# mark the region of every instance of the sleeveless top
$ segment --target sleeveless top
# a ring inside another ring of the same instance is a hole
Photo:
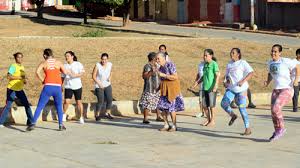
[[[44,84],[44,85],[61,86],[62,84],[61,74],[60,69],[55,68],[55,59],[48,59],[46,60],[47,62],[48,68],[44,68],[45,75]]]

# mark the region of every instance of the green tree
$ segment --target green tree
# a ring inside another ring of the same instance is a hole
[[[112,16],[114,17],[114,12],[116,8],[120,7],[124,4],[124,0],[103,0],[103,3],[109,6],[110,7]]]

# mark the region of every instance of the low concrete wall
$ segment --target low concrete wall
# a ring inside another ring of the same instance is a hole
[[[114,101],[113,103],[112,110],[112,114],[118,116],[128,116],[136,114],[141,114],[141,111],[138,105],[138,101]],[[13,107],[12,109],[12,113],[8,120],[9,121],[13,121],[17,123],[25,123],[26,121],[26,115],[24,107]],[[200,111],[199,106],[199,98],[197,97],[188,97],[184,98],[185,107],[185,111],[188,112],[198,112]],[[56,119],[56,110],[54,106],[53,105],[49,105],[44,108],[44,109],[38,121],[46,120],[49,121]],[[253,94],[252,97],[253,100],[256,105],[270,104],[270,101],[271,93],[263,93],[259,94]],[[84,112],[87,116],[89,118],[94,118],[94,114],[96,107],[96,103],[84,103]],[[75,116],[76,115],[75,110],[75,105],[70,105],[66,113],[67,114],[71,116]],[[217,106],[219,106],[222,98],[223,96],[221,95],[217,97]],[[32,106],[32,111],[34,112],[36,108],[36,106]]]

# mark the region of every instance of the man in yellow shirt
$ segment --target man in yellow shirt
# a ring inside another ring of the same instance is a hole
[[[7,79],[9,80],[7,88],[7,95],[6,106],[4,107],[0,117],[0,127],[3,127],[3,123],[4,123],[9,112],[11,108],[11,106],[14,101],[16,97],[20,99],[21,102],[25,108],[27,117],[27,125],[31,124],[33,120],[32,112],[28,101],[25,93],[23,90],[24,84],[26,84],[26,78],[25,74],[24,67],[22,63],[23,54],[19,52],[14,54],[15,61],[16,63],[10,65],[10,66],[8,70]]]

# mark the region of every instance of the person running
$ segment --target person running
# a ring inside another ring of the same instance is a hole
[[[160,96],[159,88],[160,80],[158,74],[158,67],[156,61],[156,52],[152,52],[148,54],[148,61],[149,61],[144,67],[142,76],[144,80],[144,86],[142,95],[140,100],[139,105],[143,111],[144,115],[143,123],[145,124],[149,124],[148,116],[151,111],[156,110],[157,116],[156,121],[163,121],[160,114],[159,110],[157,110],[157,106]]]
[[[108,62],[109,56],[107,53],[103,53],[100,58],[101,58],[100,62],[96,63],[96,64],[93,70],[92,77],[95,83],[95,94],[97,98],[97,102],[95,114],[95,120],[97,121],[101,120],[100,114],[101,110],[104,105],[106,100],[106,112],[105,117],[108,119],[113,119],[112,115],[111,114],[111,108],[113,99],[112,94],[111,79],[112,75],[111,70],[112,72],[112,63]]]
[[[253,70],[251,66],[249,65],[247,61],[241,59],[242,57],[241,52],[239,48],[233,48],[231,51],[230,55],[231,57],[231,61],[227,64],[226,69],[224,85],[226,89],[226,91],[223,98],[221,102],[221,106],[231,117],[231,119],[229,123],[229,126],[231,126],[237,118],[237,116],[233,111],[230,105],[232,101],[236,100],[235,101],[238,106],[239,110],[244,122],[245,130],[245,132],[241,135],[250,135],[251,131],[248,116],[248,112],[247,114],[246,108],[247,96],[246,98],[248,88],[249,88],[248,80],[253,76]]]
[[[83,105],[81,100],[82,94],[82,86],[81,77],[84,73],[85,71],[83,65],[79,62],[78,61],[76,56],[74,52],[68,50],[65,54],[66,63],[64,65],[65,69],[69,71],[71,75],[64,75],[63,73],[64,88],[65,98],[63,106],[63,111],[66,112],[73,96],[74,93],[77,109],[79,110],[80,114],[79,122],[80,124],[84,124],[83,110]]]
[[[162,114],[164,121],[164,127],[158,130],[163,131],[168,131],[170,132],[177,131],[176,114],[176,112],[183,111],[184,109],[184,103],[180,88],[180,82],[178,78],[176,67],[174,63],[170,61],[166,61],[166,58],[164,53],[160,52],[156,54],[157,58],[157,62],[160,66],[159,71],[158,73],[161,79],[160,87],[161,93],[160,98],[158,104],[158,108],[161,112],[162,110]],[[168,115],[170,114],[171,116],[173,125],[170,125],[168,119]]]
[[[269,139],[271,141],[277,140],[284,135],[286,130],[284,126],[284,120],[282,110],[283,106],[290,102],[293,96],[293,85],[296,86],[298,85],[299,76],[300,74],[300,70],[299,66],[295,62],[288,58],[281,57],[282,50],[282,46],[278,44],[274,44],[271,51],[271,58],[273,59],[268,62],[268,77],[264,84],[267,87],[272,80],[274,80],[274,87],[271,98],[271,108],[272,118],[274,126],[275,131]],[[296,74],[294,82],[291,79],[291,73],[294,68],[296,68]]]
[[[30,131],[34,129],[37,121],[41,113],[41,112],[48,102],[51,96],[52,97],[53,97],[58,117],[59,131],[67,130],[66,129],[66,128],[63,124],[63,117],[62,96],[62,85],[61,72],[67,75],[71,75],[64,67],[64,65],[59,61],[54,58],[53,52],[52,50],[48,48],[49,49],[45,49],[43,53],[43,58],[46,60],[41,62],[36,70],[36,74],[38,78],[42,83],[44,86],[40,96],[36,110],[35,109],[34,119],[31,125],[27,127],[27,130]],[[42,72],[44,72],[44,76],[43,77]]]
[[[200,125],[207,126],[214,126],[215,124],[215,109],[217,92],[219,79],[220,76],[219,67],[216,61],[213,60],[214,54],[213,50],[211,49],[205,49],[204,53],[204,57],[205,63],[203,69],[203,76],[201,81],[203,81],[203,92],[202,94],[203,106],[206,117],[207,115],[207,120],[203,123]]]
[[[202,100],[203,86],[203,82],[201,82],[201,79],[203,75],[203,68],[205,63],[206,62],[202,61],[198,64],[198,72],[196,76],[195,81],[193,86],[191,86],[191,89],[193,89],[197,87],[198,85],[200,86],[199,89],[199,105],[201,112],[201,113],[196,114],[196,116],[197,118],[204,117],[204,110],[202,104]]]
[[[298,86],[294,86],[293,104],[293,112],[298,112],[298,102],[299,92],[300,78],[298,81]],[[296,59],[293,59],[293,60],[296,64],[300,64],[300,48],[296,50]],[[293,78],[291,79],[295,80],[296,74],[296,69],[294,69],[292,73]]]
[[[169,54],[168,54],[166,45],[162,44],[159,46],[159,52],[160,52],[164,53],[166,57],[166,61],[171,61],[169,57]]]
[[[7,79],[9,80],[7,87],[7,91],[6,106],[3,108],[0,119],[0,127],[3,127],[3,125],[11,109],[11,106],[14,101],[16,97],[20,100],[25,109],[27,117],[27,125],[31,125],[33,121],[32,111],[24,90],[24,86],[27,82],[27,80],[24,66],[22,65],[23,59],[23,54],[20,52],[16,52],[18,53],[13,54],[15,61],[15,63],[11,64],[9,67],[7,75]]]

